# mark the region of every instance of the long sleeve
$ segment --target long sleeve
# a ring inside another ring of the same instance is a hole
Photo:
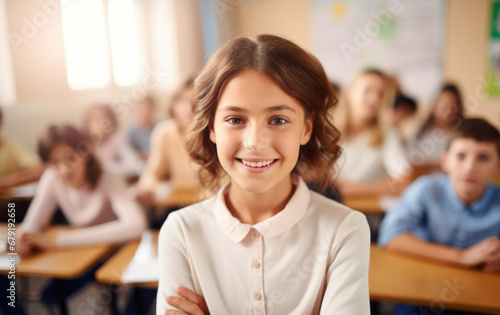
[[[360,314],[358,315],[370,314],[368,277],[369,269],[370,247],[370,237],[369,228],[365,216],[357,212],[351,212],[344,220],[337,233],[336,238],[329,256],[329,262],[326,279],[327,284],[321,307],[320,314]]]
[[[138,204],[126,196],[126,189],[125,184],[119,176],[109,176],[104,179],[105,181],[98,189],[105,189],[105,193],[109,198],[111,208],[118,219],[92,226],[77,229],[69,231],[61,232],[59,239],[59,243],[61,247],[79,246],[108,243],[119,243],[131,239],[138,238],[147,227],[145,216]]]
[[[167,158],[168,143],[166,135],[170,122],[165,122],[156,126],[153,131],[151,138],[151,148],[148,160],[139,180],[139,187],[143,189],[153,191],[158,183],[163,179],[166,178],[169,173],[169,164]]]
[[[425,208],[422,202],[425,198],[429,198],[431,195],[426,196],[424,192],[424,187],[427,183],[424,179],[420,178],[410,185],[404,193],[399,203],[387,213],[381,224],[378,242],[380,246],[385,247],[393,238],[402,233],[407,232],[415,232],[417,228],[423,225],[425,216]]]
[[[20,227],[23,232],[32,233],[40,232],[45,227],[49,224],[57,206],[57,202],[54,191],[56,188],[56,176],[51,169],[47,169],[43,174],[38,184],[34,199],[32,201],[25,217]]]
[[[158,246],[158,252],[160,271],[159,286],[157,296],[157,310],[156,314],[164,314],[166,309],[175,309],[166,303],[166,296],[177,296],[176,289],[180,285],[196,292],[194,283],[191,275],[193,271],[189,263],[190,259],[185,240],[185,235],[186,231],[181,227],[177,213],[172,213],[167,219],[160,231]]]

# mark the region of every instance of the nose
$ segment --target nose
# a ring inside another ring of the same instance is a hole
[[[477,163],[476,159],[474,158],[470,158],[466,160],[464,164],[464,169],[469,173],[474,171],[476,167]]]
[[[245,148],[251,151],[260,151],[264,150],[268,148],[272,140],[272,132],[266,128],[254,124],[248,126],[243,143]]]

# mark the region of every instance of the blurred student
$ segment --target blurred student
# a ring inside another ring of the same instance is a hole
[[[147,160],[150,149],[150,140],[153,129],[158,122],[155,117],[155,101],[151,96],[147,96],[136,103],[135,114],[135,119],[129,127],[128,132],[129,140],[133,147],[143,160]]]
[[[138,200],[147,205],[153,205],[154,202],[166,197],[161,194],[161,184],[168,181],[171,185],[173,189],[199,189],[199,181],[197,175],[197,167],[192,161],[185,146],[185,133],[193,118],[191,97],[192,99],[193,80],[189,78],[181,87],[173,97],[170,107],[170,117],[174,118],[160,123],[154,128],[151,139],[151,151],[144,170],[139,179],[139,189]]]
[[[402,139],[406,140],[407,136],[407,132],[406,123],[413,117],[414,117],[417,111],[417,105],[416,101],[412,98],[399,93],[396,97],[393,104],[391,121],[393,126],[397,129]]]
[[[409,182],[411,168],[405,156],[399,133],[390,126],[388,119],[393,98],[393,91],[384,74],[377,70],[366,70],[353,80],[351,85],[345,89],[340,103],[334,114],[335,123],[342,133],[343,138],[341,144],[343,153],[336,166],[339,173],[335,183],[339,188],[342,196],[347,197],[389,194],[399,194]]]
[[[389,211],[382,223],[380,231],[379,245],[388,249],[447,264],[467,268],[478,268],[487,272],[500,272],[500,188],[491,183],[492,177],[500,172],[500,132],[483,119],[464,119],[452,135],[450,145],[441,158],[442,169],[448,174],[427,175],[418,179],[405,191],[399,204]],[[401,306],[398,314],[414,314],[415,309]]]
[[[48,250],[58,248],[73,247],[109,243],[121,243],[128,240],[138,238],[146,228],[146,220],[138,204],[126,197],[126,187],[122,178],[102,170],[98,161],[93,154],[90,139],[83,133],[68,125],[54,125],[49,127],[38,143],[39,156],[48,167],[41,177],[36,194],[24,219],[18,230],[16,246],[17,253],[22,256],[27,256],[38,250]],[[58,206],[73,229],[61,231],[45,230]],[[94,275],[90,274],[78,279],[66,281],[65,288],[70,295]],[[51,283],[44,292],[43,301],[50,304],[55,302]]]
[[[457,86],[452,84],[445,84],[441,89],[439,94],[435,102],[433,110],[426,121],[421,128],[420,127],[409,140],[407,148],[410,162],[414,165],[423,168],[439,168],[441,156],[446,150],[451,132],[459,126],[460,122],[464,119],[463,104],[461,94]]]
[[[40,177],[43,171],[43,166],[36,157],[31,154],[20,145],[3,137],[0,136],[0,190],[6,189],[37,181]],[[0,133],[2,129],[3,117],[1,108],[0,109]]]
[[[104,105],[96,105],[89,109],[85,117],[84,124],[86,133],[90,136],[97,157],[100,161],[103,168],[107,171],[118,174],[131,176],[140,174],[143,168],[144,164],[127,139],[125,134],[119,131],[116,117],[111,107]]]

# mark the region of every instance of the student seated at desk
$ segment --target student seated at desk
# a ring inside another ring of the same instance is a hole
[[[424,168],[431,169],[440,167],[440,159],[447,147],[450,135],[458,126],[464,118],[463,104],[460,91],[456,85],[452,84],[445,84],[442,88],[435,102],[433,110],[424,124],[408,139],[407,148],[407,152],[410,162],[419,168]]]
[[[147,96],[136,103],[135,114],[135,119],[130,125],[128,129],[128,136],[132,146],[143,160],[147,160],[150,152],[150,140],[153,129],[158,122],[155,117],[155,102],[152,96]]]
[[[380,231],[379,245],[388,249],[465,268],[479,268],[487,272],[500,272],[500,188],[490,182],[494,175],[500,171],[500,132],[483,119],[464,119],[453,135],[448,148],[441,158],[442,166],[448,175],[441,174],[431,175],[419,178],[405,191],[399,204],[389,211],[382,223]],[[413,314],[409,311],[398,314]]]
[[[198,167],[193,163],[185,146],[185,132],[191,122],[193,117],[191,100],[193,85],[193,80],[189,79],[182,86],[178,92],[174,95],[170,108],[170,115],[173,119],[168,120],[158,124],[153,131],[151,142],[151,152],[143,172],[140,177],[138,186],[139,186],[138,200],[145,205],[154,205],[155,201],[159,201],[167,196],[162,195],[160,186],[167,181],[171,184],[173,189],[199,189],[199,181],[197,175],[197,171]]]
[[[118,174],[129,176],[136,176],[140,174],[143,168],[144,164],[129,142],[125,134],[118,130],[118,126],[117,119],[111,107],[104,105],[95,105],[87,113],[84,121],[85,131],[89,136],[94,146],[95,153],[101,164],[104,170]]]
[[[18,230],[16,246],[17,253],[23,256],[29,255],[36,250],[48,250],[56,248],[82,246],[107,243],[119,243],[132,239],[138,238],[146,228],[146,221],[141,209],[134,201],[127,198],[125,183],[121,177],[102,171],[99,163],[93,154],[90,140],[86,135],[70,126],[64,125],[54,125],[49,127],[39,142],[38,149],[41,159],[49,166],[40,180],[35,197],[31,204],[27,214]],[[58,205],[59,206],[70,225],[75,228],[67,231],[43,232],[49,223]],[[66,291],[70,292],[75,291],[80,287],[71,284],[74,281],[81,284],[81,279],[67,281]],[[54,302],[53,296],[42,300]],[[46,290],[45,293],[54,291]]]
[[[0,190],[6,189],[37,181],[40,177],[43,171],[43,167],[36,157],[35,157],[19,145],[3,137],[0,137]],[[1,107],[0,110],[0,132],[2,128],[3,117]]]
[[[339,173],[335,182],[344,198],[361,196],[391,194],[398,195],[410,181],[409,175],[411,168],[405,156],[401,140],[397,131],[389,126],[388,118],[393,97],[393,92],[385,75],[377,70],[367,70],[362,73],[345,89],[340,102],[334,114],[335,124],[342,133],[342,140],[341,145],[343,153],[336,165]]]

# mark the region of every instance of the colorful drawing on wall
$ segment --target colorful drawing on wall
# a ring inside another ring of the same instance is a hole
[[[426,0],[412,1],[382,0],[311,0],[313,51],[322,63],[331,79],[344,87],[357,73],[366,68],[373,67],[378,68],[396,76],[407,93],[423,101],[430,101],[435,97],[436,89],[441,85],[443,76],[443,54],[445,7],[445,1]]]
[[[490,24],[488,29],[489,33],[489,55],[487,59],[486,82],[486,88],[487,92],[490,97],[500,97],[500,1],[492,1],[491,11],[491,15]]]

